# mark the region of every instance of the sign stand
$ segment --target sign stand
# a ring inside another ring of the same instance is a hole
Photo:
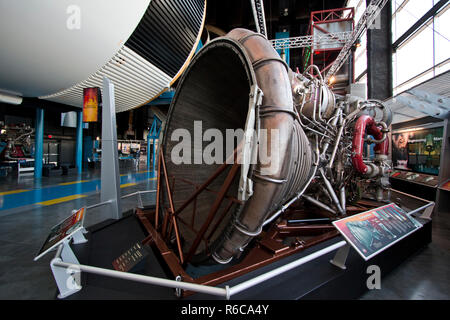
[[[57,250],[55,257],[51,260],[50,265],[52,272],[60,293],[57,297],[61,299],[81,290],[81,271],[79,268],[79,261],[69,245],[72,240],[74,244],[82,244],[88,241],[84,235],[89,232],[83,227],[86,207],[77,210],[73,210],[71,215],[53,227],[49,235],[38,254],[34,260],[36,261],[49,252],[55,249]],[[57,263],[67,263],[69,267],[61,267]]]
[[[85,238],[84,234],[87,234],[88,232],[83,226],[80,230],[72,235],[73,243],[74,244],[80,244],[88,242],[89,241]]]
[[[431,207],[433,202],[411,211],[408,213],[394,203],[392,203],[331,222],[346,240],[348,245],[351,245],[364,260],[367,261],[378,254],[422,227],[423,225],[410,216],[415,212]],[[333,260],[335,265],[342,267],[348,253],[339,250]]]
[[[79,262],[76,256],[70,246],[70,240],[73,239],[73,243],[76,244],[84,243],[88,241],[83,235],[88,232],[84,228],[81,228],[70,237],[64,240],[58,247],[57,252],[50,264],[52,272],[60,293],[57,298],[62,299],[79,291],[82,289],[81,282],[81,271],[78,266]],[[60,267],[55,265],[56,262],[64,262],[73,264],[73,266],[66,268]]]
[[[349,252],[350,246],[347,242],[346,245],[340,248],[336,253],[333,259],[329,261],[331,262],[330,263],[344,270],[346,269],[346,265],[345,265]]]

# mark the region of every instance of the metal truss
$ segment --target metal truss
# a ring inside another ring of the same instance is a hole
[[[389,0],[372,0],[366,9],[353,32],[351,37],[345,44],[340,52],[338,56],[329,69],[325,77],[325,81],[328,81],[331,76],[332,76],[340,69],[347,59],[353,45],[361,36],[367,29],[368,27],[372,25],[385,5]]]
[[[263,34],[266,38],[267,36],[267,31],[264,10],[263,0],[250,0],[251,5],[252,7],[253,15],[255,20],[255,24],[257,29],[257,32]]]
[[[291,49],[308,47],[312,47],[319,48],[327,46],[335,46],[336,48],[343,47],[352,37],[352,31],[344,31],[346,32],[328,33],[319,34],[287,38],[269,40],[275,49]]]

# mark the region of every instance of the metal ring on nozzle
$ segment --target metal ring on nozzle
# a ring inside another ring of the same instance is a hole
[[[387,126],[388,128],[391,123],[392,123],[393,115],[391,108],[382,103],[380,100],[373,99],[367,100],[367,103],[372,103],[377,105],[379,109],[381,109],[383,113],[383,118],[382,116],[381,122],[384,122]],[[373,117],[375,116],[374,114]]]

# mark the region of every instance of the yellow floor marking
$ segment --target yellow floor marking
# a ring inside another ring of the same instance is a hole
[[[122,188],[123,188],[131,186],[137,185],[137,183],[126,183],[128,184],[123,184],[119,187]]]
[[[38,204],[47,206],[60,203],[69,201],[80,198],[87,197],[86,195],[72,195],[70,196],[69,196],[58,198],[51,200],[46,201],[37,203]]]
[[[146,171],[130,172],[125,174],[121,174],[120,176],[124,176],[136,174],[140,173],[144,173],[151,172],[151,170],[146,170]]]
[[[28,189],[20,189],[16,190],[3,192],[0,192],[0,195],[6,195],[20,193],[28,191],[31,191]]]
[[[74,184],[86,182],[91,180],[78,180],[76,181],[69,182],[63,183],[59,183],[59,185],[69,185]]]

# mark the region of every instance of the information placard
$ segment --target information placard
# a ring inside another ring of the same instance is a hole
[[[395,204],[392,203],[387,205],[377,208],[333,222],[333,224],[344,237],[366,261],[373,257],[421,227],[422,225],[402,209]]]
[[[130,249],[125,252],[115,260],[112,262],[114,269],[120,271],[127,272],[131,270],[135,267],[148,256],[148,251],[146,247],[139,243],[135,243]]]
[[[62,221],[53,227],[52,228],[48,236],[40,250],[35,259],[35,261],[56,247],[66,239],[83,228],[83,224],[86,210],[84,207],[75,212],[67,218]]]
[[[93,87],[95,88],[84,88],[83,91],[83,122],[97,122],[98,120],[99,95],[99,88]]]

